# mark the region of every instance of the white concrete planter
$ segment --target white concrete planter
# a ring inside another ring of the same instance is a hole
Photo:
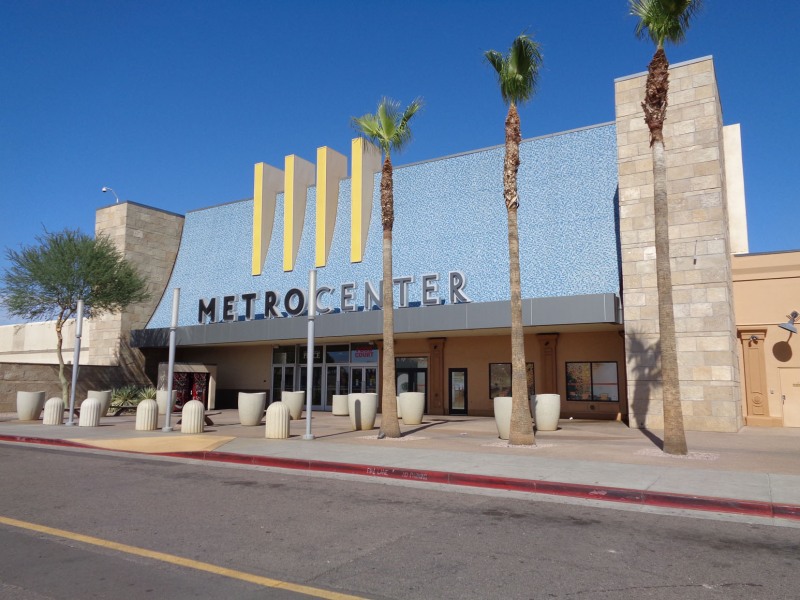
[[[425,397],[424,393],[418,392],[402,392],[399,397],[399,406],[402,406],[402,420],[405,425],[418,425],[422,423],[425,405]],[[400,413],[399,408],[397,413]]]
[[[266,407],[266,392],[254,393],[239,392],[238,397],[238,412],[241,425],[246,426],[256,426],[260,424]]]
[[[396,411],[398,419],[402,419],[402,409],[400,400],[400,396],[396,396]]]
[[[158,415],[166,415],[168,406],[168,392],[165,390],[158,390],[156,394],[156,399],[158,407]],[[177,391],[172,391],[172,403],[173,409],[177,398]]]
[[[348,395],[332,395],[332,414],[335,416],[349,416],[348,403]]]
[[[301,418],[305,402],[305,392],[301,391],[283,391],[281,395],[281,401],[289,408],[291,419],[296,420]]]
[[[45,401],[45,391],[40,391],[34,392],[18,391],[16,399],[16,407],[19,420],[29,421],[38,419],[44,407]]]
[[[354,430],[369,430],[373,429],[375,422],[377,413],[378,401],[376,393],[357,393],[348,395],[348,410],[352,426]]]
[[[507,397],[499,396],[494,398],[494,414],[496,425],[500,439],[508,440],[510,433],[510,426],[512,410],[512,397]]]
[[[107,415],[111,403],[112,397],[112,391],[109,390],[105,391],[101,391],[89,390],[87,394],[87,398],[95,398],[101,401],[101,407],[100,414],[102,418]]]
[[[558,423],[560,415],[561,401],[559,394],[537,394],[531,396],[531,411],[534,417],[535,426],[538,431],[556,431],[558,428]]]

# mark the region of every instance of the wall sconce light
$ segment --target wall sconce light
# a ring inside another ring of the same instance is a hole
[[[749,339],[752,342],[758,342],[758,338],[759,339],[757,335],[751,335]]]
[[[797,330],[794,324],[800,315],[797,311],[793,311],[787,316],[789,319],[787,323],[783,323],[778,325],[779,327],[788,331],[791,333],[797,334]]]

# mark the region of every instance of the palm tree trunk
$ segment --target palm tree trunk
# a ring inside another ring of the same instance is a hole
[[[394,337],[392,245],[393,211],[393,184],[392,165],[390,156],[387,151],[382,170],[381,181],[381,203],[383,234],[383,348],[382,366],[383,376],[381,402],[382,409],[381,422],[381,431],[388,438],[399,438],[401,434],[397,415]]]
[[[520,120],[515,103],[510,103],[505,128],[504,195],[507,210],[508,228],[511,326],[512,382],[512,410],[509,440],[510,445],[531,445],[535,442],[528,395],[522,317],[520,264],[519,255],[517,176],[519,166]]]
[[[650,63],[643,106],[645,113],[645,120],[650,130],[654,180],[654,218],[658,304],[664,424],[664,452],[671,454],[686,455],[687,451],[680,394],[670,260],[669,221],[665,151],[663,139],[663,124],[666,114],[668,86],[668,62],[663,49],[659,47]]]

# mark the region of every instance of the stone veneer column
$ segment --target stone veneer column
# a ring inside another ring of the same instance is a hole
[[[129,346],[129,331],[145,326],[161,298],[170,277],[179,247],[184,220],[184,216],[129,202],[124,202],[99,209],[96,214],[95,235],[106,235],[147,280],[151,297],[148,301],[132,305],[121,313],[105,316],[91,321],[92,334],[89,352],[91,364],[119,366],[130,373],[131,378],[138,381],[144,377],[142,354]]]
[[[708,57],[671,66],[669,102],[664,130],[667,166],[672,279],[681,395],[685,425],[688,430],[715,431],[737,431],[742,425],[739,367],[736,343],[722,129],[722,115],[712,58]],[[648,131],[641,106],[646,76],[642,74],[615,80],[617,144],[618,150],[620,230],[629,411],[631,426],[663,429],[663,421],[658,342],[658,301],[655,271],[652,162]]]

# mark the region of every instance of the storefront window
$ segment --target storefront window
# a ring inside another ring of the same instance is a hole
[[[576,401],[588,401],[615,402],[619,401],[619,390],[617,368],[617,362],[566,362],[567,400]]]
[[[500,396],[512,396],[512,384],[511,363],[490,363],[489,386],[490,399]],[[528,391],[529,396],[535,394],[534,363],[526,363],[526,372]]]
[[[350,356],[350,349],[348,344],[340,344],[338,345],[329,345],[325,346],[326,359],[326,363],[330,364],[335,363],[348,363]]]
[[[351,363],[356,364],[377,364],[378,360],[378,351],[376,345],[369,343],[355,343],[351,345]]]
[[[428,366],[428,359],[425,357],[401,357],[395,359],[396,369],[426,369]]]
[[[296,352],[296,346],[278,346],[273,348],[273,364],[295,364]]]
[[[323,352],[323,347],[315,345],[313,348],[313,364],[322,364]],[[299,354],[300,354],[299,364],[307,364],[307,346],[301,346]]]

